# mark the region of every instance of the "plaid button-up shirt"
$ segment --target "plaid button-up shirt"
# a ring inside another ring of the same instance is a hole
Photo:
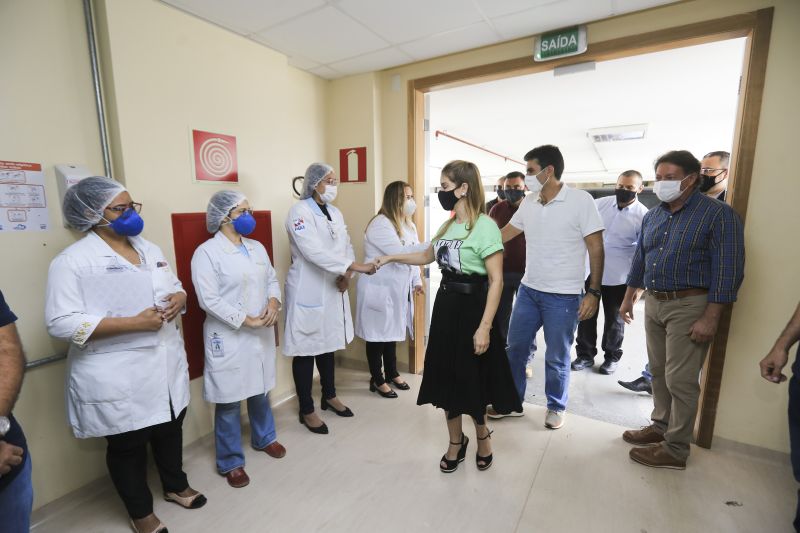
[[[734,302],[743,279],[745,251],[744,246],[743,225],[739,217],[730,206],[696,191],[677,212],[671,213],[666,203],[651,209],[643,218],[641,235],[634,256],[627,282],[628,286],[659,291],[673,291],[691,288],[705,288],[709,290],[708,303],[727,303]]]

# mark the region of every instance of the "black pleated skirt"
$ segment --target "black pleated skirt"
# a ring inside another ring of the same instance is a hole
[[[449,412],[450,418],[463,414],[475,417],[481,422],[487,405],[491,404],[499,412],[521,411],[522,407],[514,384],[504,346],[497,327],[493,327],[490,333],[490,345],[486,352],[475,356],[473,337],[481,321],[486,303],[486,276],[445,274],[443,281],[478,284],[483,289],[471,294],[465,294],[439,289],[434,302],[424,364],[423,377],[417,401],[417,405],[430,404]]]

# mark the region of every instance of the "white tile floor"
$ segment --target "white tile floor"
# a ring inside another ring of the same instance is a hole
[[[213,442],[208,436],[187,450],[184,464],[193,486],[206,494],[210,502],[202,509],[190,511],[156,499],[156,512],[172,532],[407,532],[613,532],[650,533],[673,532],[790,532],[797,489],[786,458],[767,459],[732,451],[694,449],[687,471],[654,470],[632,463],[627,456],[629,447],[620,438],[623,427],[571,414],[562,430],[552,431],[543,428],[544,408],[527,404],[525,417],[493,422],[495,463],[486,473],[477,471],[474,461],[474,429],[465,426],[471,439],[466,462],[453,474],[440,474],[437,463],[448,442],[442,414],[429,406],[415,406],[419,376],[405,376],[414,388],[392,401],[367,392],[367,374],[337,368],[338,394],[357,415],[349,420],[323,412],[332,434],[314,436],[296,421],[296,402],[291,399],[275,409],[280,441],[287,446],[287,456],[279,461],[247,448],[247,469],[252,481],[245,489],[232,489],[214,472]],[[109,533],[129,531],[121,502],[105,479],[34,512],[34,533],[102,532]],[[154,475],[150,487],[158,486]]]

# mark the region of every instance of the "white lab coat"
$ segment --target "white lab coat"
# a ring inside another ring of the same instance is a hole
[[[67,361],[66,398],[68,420],[76,437],[81,438],[106,436],[139,429],[171,421],[170,403],[176,417],[189,403],[189,376],[183,340],[176,320],[163,325],[159,331],[152,334],[152,345],[137,347],[109,347],[108,339],[93,341],[90,336],[104,316],[89,314],[81,285],[81,277],[104,272],[111,276],[121,272],[151,271],[154,303],[159,303],[171,293],[184,292],[181,284],[170,268],[160,248],[140,237],[130,237],[129,241],[141,256],[143,268],[136,267],[111,249],[99,236],[90,231],[84,238],[68,247],[51,262],[47,283],[45,318],[48,331],[51,336],[70,342]],[[119,285],[119,292],[111,297],[125,298],[125,286]]]
[[[200,306],[206,313],[203,331],[205,348],[204,400],[215,403],[232,403],[267,392],[275,387],[275,333],[272,327],[255,329],[242,326],[246,316],[260,316],[266,308],[269,298],[281,299],[280,288],[276,273],[262,243],[244,237],[242,241],[250,256],[246,255],[220,231],[215,236],[198,247],[193,256],[191,266],[193,282]]]
[[[285,225],[289,237],[292,259],[285,286],[286,308],[284,356],[313,356],[344,349],[353,338],[353,327],[348,292],[339,293],[335,283],[337,276],[345,274],[348,268],[356,259],[342,214],[336,207],[326,204],[332,220],[328,220],[313,198],[298,201],[289,211]]]
[[[421,285],[420,267],[396,263],[390,263],[371,276],[360,276],[357,286],[356,322],[356,336],[370,342],[399,342],[405,340],[407,330],[413,339],[413,287]],[[400,238],[390,220],[383,215],[379,215],[368,225],[365,236],[365,257],[368,262],[380,256],[411,253],[424,250],[428,245],[419,243],[415,228],[403,227],[403,239]]]

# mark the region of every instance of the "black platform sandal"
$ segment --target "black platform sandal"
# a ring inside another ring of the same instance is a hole
[[[482,471],[486,470],[491,467],[493,458],[493,454],[489,454],[489,455],[485,457],[481,456],[476,452],[476,465],[478,470]],[[482,438],[477,436],[478,440],[485,440],[490,438],[493,431],[489,431],[486,436]]]
[[[457,470],[459,464],[465,460],[467,446],[469,442],[468,437],[462,433],[462,440],[459,442],[450,442],[451,445],[456,445],[460,444],[461,446],[458,452],[456,459],[452,460],[447,459],[446,454],[441,457],[440,468],[441,472],[446,473],[451,473]],[[445,467],[442,466],[444,463]]]

